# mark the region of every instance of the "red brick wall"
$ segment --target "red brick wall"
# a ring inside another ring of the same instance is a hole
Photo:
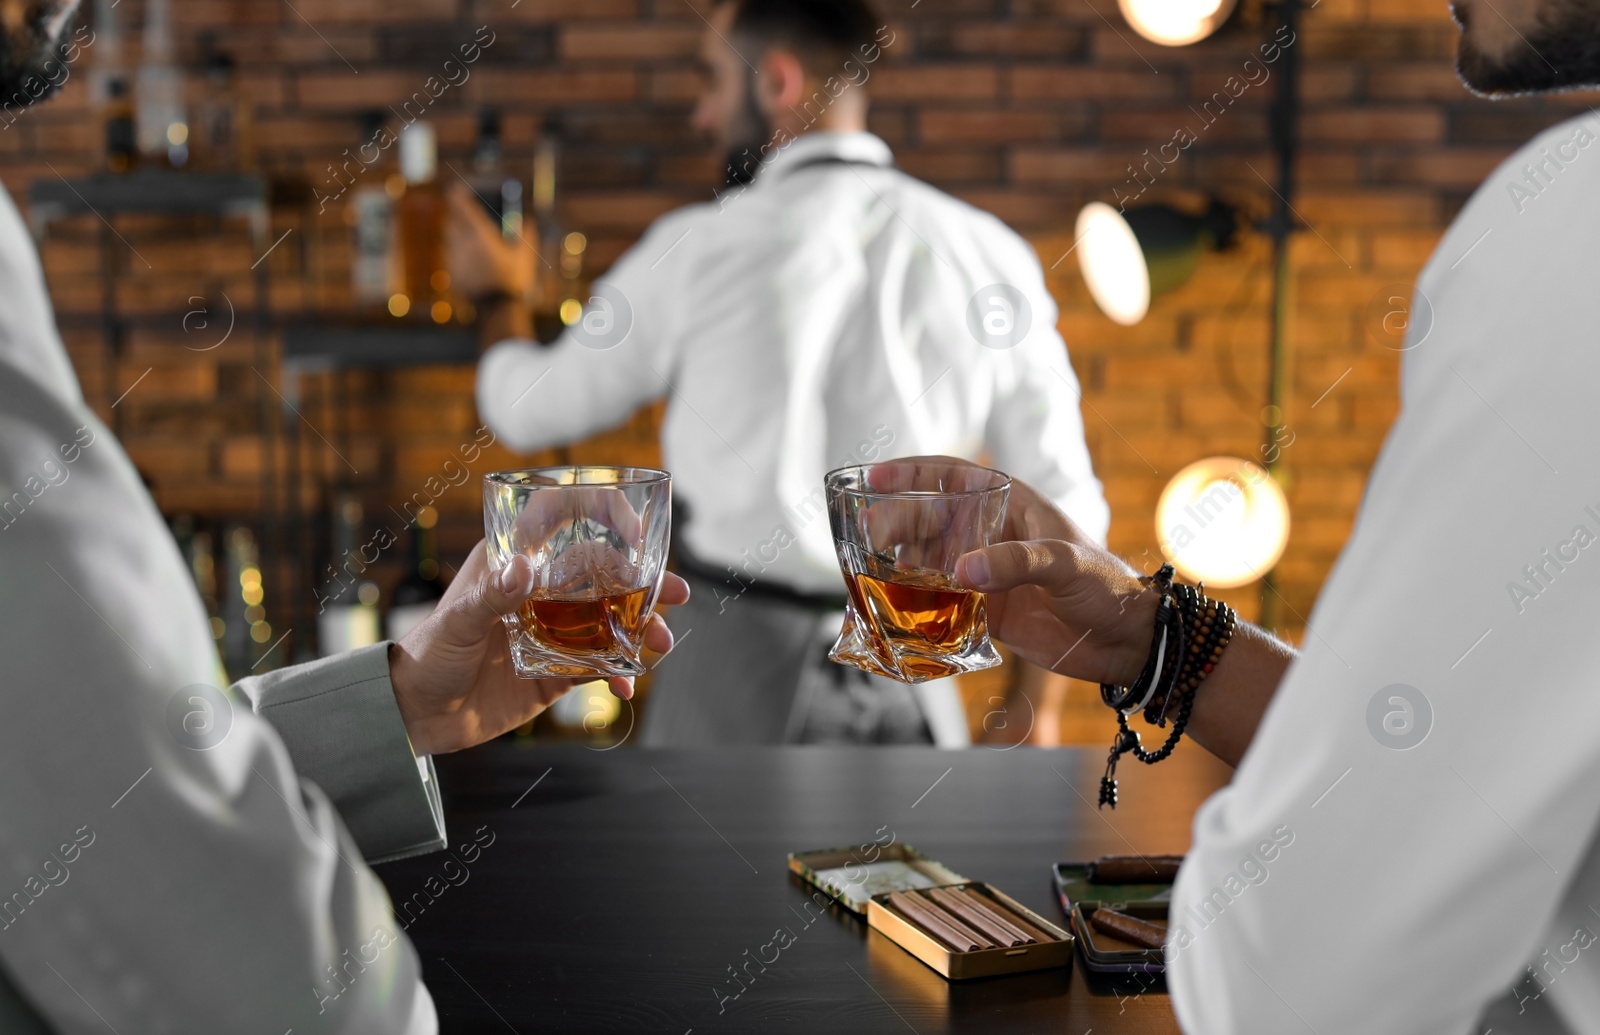
[[[898,35],[871,78],[872,128],[889,140],[905,169],[1000,215],[1036,242],[1063,310],[1061,325],[1086,390],[1089,440],[1114,509],[1112,545],[1133,556],[1154,548],[1151,510],[1163,484],[1184,462],[1215,453],[1253,456],[1259,442],[1270,279],[1265,241],[1251,233],[1234,252],[1209,259],[1184,289],[1159,300],[1141,326],[1121,329],[1093,310],[1067,249],[1076,208],[1125,184],[1129,162],[1200,121],[1192,109],[1240,71],[1266,32],[1242,15],[1210,41],[1168,50],[1135,37],[1107,0],[888,0],[884,13]],[[701,19],[687,0],[297,0],[177,0],[182,56],[193,63],[203,31],[236,56],[256,111],[258,146],[265,169],[325,183],[325,165],[357,142],[360,111],[402,102],[483,24],[497,34],[467,81],[435,106],[443,157],[461,167],[472,142],[476,107],[489,102],[504,108],[510,161],[525,172],[541,118],[559,113],[573,137],[563,165],[563,219],[591,237],[594,269],[608,263],[658,213],[707,195],[717,164],[687,129]],[[1295,44],[1305,61],[1299,212],[1313,229],[1294,240],[1291,395],[1285,417],[1295,441],[1284,453],[1295,523],[1279,574],[1291,629],[1305,614],[1350,528],[1366,472],[1395,413],[1397,357],[1364,329],[1366,305],[1385,285],[1410,283],[1453,212],[1496,162],[1540,127],[1582,109],[1583,97],[1489,103],[1468,97],[1452,75],[1454,36],[1441,0],[1320,0]],[[223,346],[201,352],[213,331],[182,323],[195,295],[253,304],[250,266],[259,254],[238,226],[221,235],[207,222],[123,220],[108,250],[120,269],[118,306],[145,317],[108,382],[96,325],[102,226],[86,217],[56,228],[44,250],[49,280],[90,398],[102,410],[137,381],[118,409],[127,443],[168,511],[248,514],[258,504],[265,449],[255,418],[268,381],[280,383],[270,341],[258,355],[245,319]],[[306,403],[305,417],[343,447],[348,466],[307,433],[307,459],[392,504],[414,493],[476,426],[466,370],[354,376],[339,408]],[[1192,198],[1209,189],[1264,216],[1273,172],[1265,140],[1270,82],[1250,88],[1162,174],[1144,200]],[[17,196],[35,179],[91,170],[96,138],[80,73],[57,99],[0,130],[0,179]],[[294,231],[268,258],[275,312],[346,304],[347,231],[338,207],[317,219],[279,210],[270,235]],[[476,528],[476,491],[469,486],[445,494],[449,550],[464,550]],[[575,455],[652,455],[648,414]],[[118,9],[138,26],[140,0],[124,0]],[[511,460],[498,452],[481,469]]]

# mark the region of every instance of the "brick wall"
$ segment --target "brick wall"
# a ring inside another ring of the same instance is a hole
[[[1185,288],[1159,300],[1142,325],[1121,329],[1093,309],[1068,250],[1074,213],[1084,201],[1131,190],[1128,166],[1184,128],[1198,136],[1140,200],[1194,200],[1211,190],[1263,217],[1271,200],[1265,114],[1273,83],[1252,85],[1207,126],[1195,110],[1243,68],[1267,32],[1244,11],[1218,35],[1196,46],[1168,50],[1138,39],[1107,0],[886,0],[885,15],[898,34],[871,79],[872,128],[892,144],[903,168],[1000,215],[1036,243],[1063,311],[1061,325],[1086,392],[1089,440],[1113,507],[1112,546],[1134,557],[1154,548],[1151,510],[1163,484],[1182,464],[1213,453],[1254,456],[1260,440],[1270,279],[1266,241],[1250,233],[1233,252],[1209,258]],[[182,55],[193,64],[204,32],[235,56],[254,106],[261,164],[325,187],[327,163],[358,142],[360,112],[403,102],[482,24],[497,34],[468,79],[433,107],[444,160],[465,161],[479,104],[501,106],[512,167],[526,171],[541,119],[559,114],[571,136],[563,167],[563,220],[591,237],[591,272],[612,260],[655,215],[707,195],[718,166],[685,125],[698,82],[692,59],[703,24],[688,0],[298,0],[176,0]],[[1396,409],[1397,354],[1366,332],[1367,304],[1388,285],[1409,285],[1451,216],[1497,161],[1539,128],[1584,109],[1581,96],[1491,104],[1468,96],[1452,75],[1454,35],[1441,0],[1320,0],[1295,43],[1304,60],[1299,212],[1312,228],[1293,241],[1291,394],[1285,409],[1294,533],[1278,572],[1293,633],[1350,529],[1365,476]],[[90,399],[107,415],[115,398],[125,440],[169,512],[248,515],[258,505],[268,449],[257,424],[258,407],[280,381],[271,340],[256,344],[246,320],[217,348],[192,298],[254,305],[251,265],[260,253],[241,228],[168,220],[120,220],[116,240],[88,216],[56,227],[44,249],[49,281]],[[341,387],[313,378],[302,411],[330,446],[303,432],[303,461],[357,485],[377,503],[406,499],[473,430],[469,372],[440,370],[352,376]],[[267,259],[274,313],[346,304],[347,231],[337,204],[323,215],[277,210],[270,237],[294,231]],[[91,170],[96,139],[82,74],[55,100],[0,131],[0,180],[18,197],[33,179]],[[120,365],[108,370],[98,335],[99,265],[108,254],[119,270],[118,307],[140,316]],[[576,457],[653,456],[650,413],[572,452]],[[446,552],[464,552],[476,529],[476,492],[469,486],[445,494]],[[141,0],[124,0],[118,9],[137,27]],[[512,459],[498,451],[481,461],[484,470]],[[1232,594],[1252,614],[1255,590]]]

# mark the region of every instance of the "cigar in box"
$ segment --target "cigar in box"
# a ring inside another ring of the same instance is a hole
[[[868,908],[868,924],[951,981],[1071,965],[1074,937],[987,884],[973,882],[888,892],[871,897]]]
[[[1180,855],[1106,855],[1088,863],[1086,869],[1087,880],[1092,883],[1106,884],[1173,883],[1184,857]]]

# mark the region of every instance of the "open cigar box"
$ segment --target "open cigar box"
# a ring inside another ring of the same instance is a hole
[[[1074,936],[989,885],[967,879],[905,843],[892,842],[795,853],[789,854],[789,869],[804,882],[822,891],[851,913],[864,914],[870,926],[950,981],[1072,966]]]
[[[1074,937],[993,887],[981,882],[968,882],[907,891],[884,892],[870,897],[867,915],[869,924],[949,980],[962,980],[1072,965]]]
[[[1136,875],[1116,880],[1096,879],[1095,862],[1062,862],[1054,866],[1054,879],[1063,911],[1068,915],[1087,969],[1096,973],[1162,975],[1166,969],[1163,949],[1139,945],[1098,929],[1091,920],[1095,912],[1104,908],[1166,928],[1172,890],[1171,875],[1156,879],[1139,879]],[[1153,859],[1175,864],[1182,856],[1162,855]],[[1127,864],[1133,861],[1125,857],[1109,857]]]
[[[1107,974],[1165,974],[1165,957],[1162,949],[1144,946],[1099,929],[1093,922],[1094,913],[1102,909],[1112,909],[1124,915],[1149,922],[1165,930],[1168,922],[1168,906],[1166,902],[1099,903],[1079,901],[1072,906],[1071,923],[1084,955],[1085,964],[1089,970]]]

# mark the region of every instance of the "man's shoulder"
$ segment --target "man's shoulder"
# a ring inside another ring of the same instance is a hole
[[[885,192],[885,197],[896,209],[898,216],[931,247],[948,255],[957,266],[986,266],[1011,271],[1021,268],[1038,270],[1039,264],[1037,253],[1024,237],[996,215],[898,169],[888,171],[892,177],[892,192]]]
[[[970,230],[987,234],[1021,245],[1025,243],[1019,234],[994,214],[918,178],[897,167],[887,171],[892,175],[897,191],[915,206],[919,206],[933,217]]]
[[[1546,128],[1509,155],[1487,177],[1463,210],[1462,216],[1481,216],[1496,222],[1505,217],[1519,217],[1556,204],[1569,208],[1594,196],[1589,187],[1600,182],[1600,115],[1591,110]],[[1548,234],[1552,228],[1542,228]]]

